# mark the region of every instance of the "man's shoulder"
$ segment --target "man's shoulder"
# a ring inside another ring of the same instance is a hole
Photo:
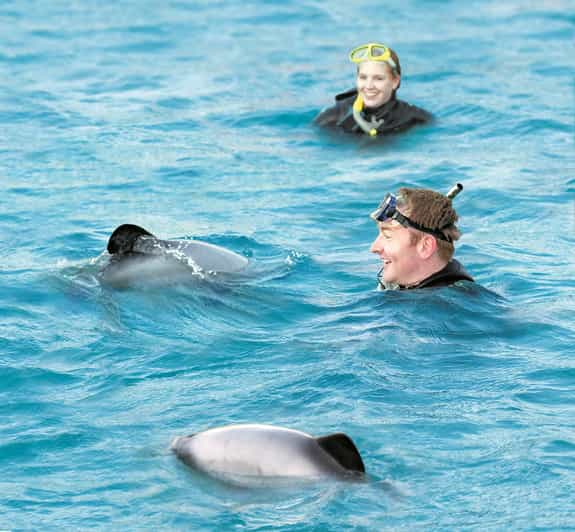
[[[433,287],[448,286],[460,281],[467,281],[474,282],[473,278],[459,261],[455,259],[451,259],[442,270],[432,275],[417,285],[417,288],[424,288]]]

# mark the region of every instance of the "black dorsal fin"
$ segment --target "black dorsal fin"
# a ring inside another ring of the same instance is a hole
[[[365,468],[361,457],[354,443],[349,436],[343,433],[334,433],[336,434],[327,435],[316,439],[321,448],[331,456],[338,463],[345,469],[354,472],[361,473],[365,473]]]
[[[116,228],[109,239],[107,246],[107,251],[111,254],[126,254],[133,251],[134,244],[138,237],[146,235],[147,236],[155,236],[141,227],[131,224],[123,224]]]

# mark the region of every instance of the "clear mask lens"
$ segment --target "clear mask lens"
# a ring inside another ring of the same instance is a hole
[[[387,48],[379,46],[373,46],[371,50],[371,56],[375,58],[376,57],[380,57],[386,54]]]
[[[369,55],[369,48],[368,46],[364,46],[364,47],[357,49],[352,52],[352,60],[357,61],[361,61],[367,59]]]
[[[369,215],[374,221],[379,222],[383,222],[393,217],[396,212],[397,203],[397,199],[395,195],[388,193],[383,200],[378,208]]]

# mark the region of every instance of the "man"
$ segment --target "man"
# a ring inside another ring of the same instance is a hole
[[[452,200],[463,188],[459,183],[446,196],[428,189],[401,188],[398,195],[388,194],[378,208],[370,215],[378,224],[379,234],[371,246],[371,252],[378,254],[383,262],[383,267],[378,276],[380,289],[408,289],[447,286],[461,280],[474,281],[457,260],[453,259],[455,241],[459,239],[460,233],[455,224],[458,219],[457,214],[452,205]]]

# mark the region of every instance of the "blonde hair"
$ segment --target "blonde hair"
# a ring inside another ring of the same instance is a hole
[[[396,65],[395,73],[399,78],[401,75],[401,66],[399,60],[399,58],[397,54],[393,49],[389,48],[391,57],[392,59]]]

